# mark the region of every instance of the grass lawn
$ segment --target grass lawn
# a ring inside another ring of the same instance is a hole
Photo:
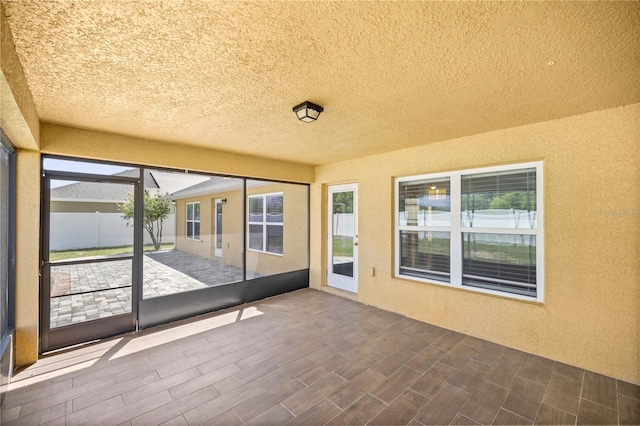
[[[333,236],[333,255],[336,256],[353,257],[353,238],[351,237]]]
[[[56,251],[50,251],[50,262],[71,259],[89,257],[101,257],[114,256],[132,253],[132,246],[126,246],[122,247],[100,248],[91,248],[74,250]],[[154,245],[150,244],[144,246],[144,251],[155,251]],[[174,246],[171,242],[167,244],[162,244],[160,249],[170,249]]]

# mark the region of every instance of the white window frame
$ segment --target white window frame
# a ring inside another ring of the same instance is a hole
[[[284,256],[284,197],[283,192],[272,193],[248,195],[247,212],[248,227],[247,232],[247,248],[249,251],[263,253],[275,256]],[[283,253],[272,252],[267,250],[267,226],[280,226],[283,230]],[[267,222],[267,197],[271,196],[278,196],[282,197],[283,209],[283,218],[282,222]],[[251,234],[250,229],[250,225],[262,226],[262,249],[258,250],[250,247],[250,238]],[[262,216],[262,221],[250,221],[251,213],[250,207],[252,198],[258,198],[262,199],[262,205],[263,209]]]
[[[185,220],[186,218],[185,239],[195,241],[200,241],[200,232],[196,238],[195,231],[195,223],[201,223],[200,219],[195,220],[195,204],[200,205],[200,202],[187,202],[185,208],[185,215],[186,213]],[[188,211],[189,209],[189,205],[193,205],[194,219],[189,219]],[[189,236],[189,225],[191,224],[193,228],[193,236],[191,239]]]
[[[475,292],[491,294],[516,299],[540,302],[544,302],[544,225],[543,184],[543,161],[535,161],[508,165],[459,170],[450,172],[408,176],[395,179],[395,200],[394,213],[395,245],[394,250],[395,262],[394,273],[395,278],[431,283]],[[463,176],[475,174],[504,171],[513,171],[535,167],[536,171],[536,229],[510,228],[471,228],[462,226],[461,215],[461,181]],[[505,234],[536,235],[536,296],[534,297],[489,289],[483,289],[462,284],[463,259],[462,248],[462,237],[465,232],[492,234]],[[439,281],[431,278],[423,278],[400,274],[401,252],[400,231],[417,231],[450,232],[450,282]],[[400,183],[429,179],[440,179],[449,177],[451,194],[450,205],[450,213],[451,221],[450,226],[426,226],[400,225]]]

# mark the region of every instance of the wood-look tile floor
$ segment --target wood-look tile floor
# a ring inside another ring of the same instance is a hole
[[[640,424],[640,387],[367,306],[315,290],[307,289],[247,305],[48,356],[14,377],[2,411],[2,424],[103,425],[206,425],[361,424],[379,425],[412,424]]]

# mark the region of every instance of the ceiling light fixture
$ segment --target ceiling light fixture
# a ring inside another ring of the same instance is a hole
[[[296,114],[299,120],[305,122],[309,123],[315,121],[319,116],[323,112],[324,108],[316,104],[312,103],[308,101],[306,101],[292,108]]]

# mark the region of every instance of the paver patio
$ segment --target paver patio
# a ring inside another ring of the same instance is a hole
[[[53,328],[71,324],[131,312],[131,259],[125,259],[120,261],[100,262],[74,265],[52,266],[51,273],[53,281],[68,283],[61,296],[51,298],[50,327]],[[143,295],[145,299],[242,281],[242,269],[213,259],[207,259],[176,250],[145,253],[144,257],[143,286]],[[260,275],[247,270],[247,279],[255,278]]]

